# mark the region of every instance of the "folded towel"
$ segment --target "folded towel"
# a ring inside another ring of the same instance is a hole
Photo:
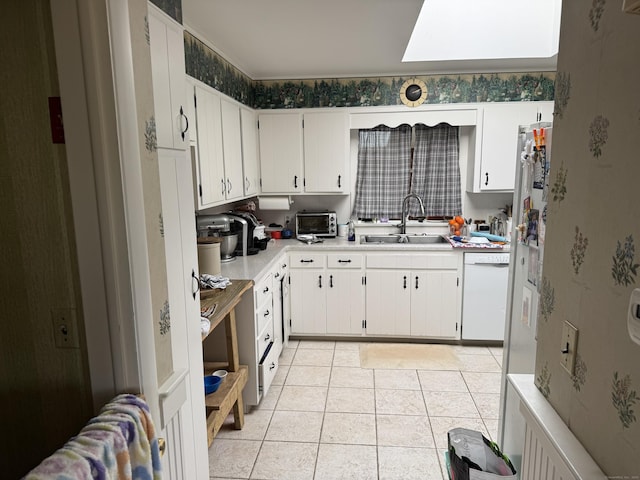
[[[126,438],[128,445],[132,475],[132,479],[161,478],[161,465],[158,441],[148,406],[144,400],[134,395],[124,394],[118,396],[101,409],[100,418],[106,418],[126,423],[128,421]]]
[[[65,446],[55,452],[44,460],[35,468],[26,475],[23,480],[93,480],[92,469],[92,463],[83,455]]]
[[[225,289],[229,285],[231,285],[229,278],[220,276],[218,275],[214,276],[209,274],[200,274],[200,282],[201,288],[216,289]]]
[[[26,480],[161,480],[161,465],[158,441],[148,405],[143,399],[134,395],[124,394],[116,397],[102,408],[99,415],[91,419],[78,435],[72,438],[61,448],[25,476]]]
[[[131,466],[128,444],[124,435],[121,425],[111,422],[104,416],[99,416],[97,421],[93,421],[83,428],[78,436],[74,440],[78,442],[88,442],[89,439],[96,442],[98,446],[95,447],[100,455],[101,460],[107,469],[108,478],[121,479],[128,479],[132,477]]]

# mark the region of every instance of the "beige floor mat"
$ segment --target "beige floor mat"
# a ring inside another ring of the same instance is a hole
[[[460,370],[462,365],[451,345],[413,344],[397,344],[381,343],[379,344],[368,344],[360,346],[360,362],[362,368],[393,369],[452,370]]]

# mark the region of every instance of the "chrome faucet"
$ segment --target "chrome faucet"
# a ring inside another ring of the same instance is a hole
[[[402,217],[401,222],[399,226],[401,234],[406,234],[406,226],[408,218],[408,214],[406,211],[408,207],[408,201],[410,198],[414,198],[418,200],[422,216],[424,217],[425,215],[424,205],[422,200],[420,196],[415,193],[410,193],[405,196],[402,202],[402,214],[401,212]]]

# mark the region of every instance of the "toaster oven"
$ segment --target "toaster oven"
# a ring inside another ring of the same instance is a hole
[[[337,233],[337,217],[336,212],[330,211],[304,211],[296,213],[295,220],[296,236],[303,235],[308,235],[312,234],[318,237],[336,237]]]

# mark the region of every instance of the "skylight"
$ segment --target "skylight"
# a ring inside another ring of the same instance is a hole
[[[558,53],[561,6],[561,0],[425,0],[403,57],[402,62],[544,58],[550,58]]]

